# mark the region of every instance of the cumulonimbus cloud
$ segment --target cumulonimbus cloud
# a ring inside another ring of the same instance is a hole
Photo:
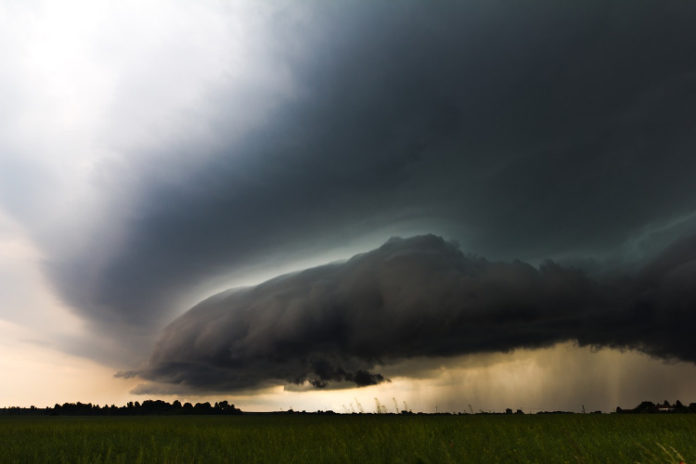
[[[330,264],[275,278],[254,287],[226,291],[201,302],[166,328],[146,368],[136,372],[141,378],[202,390],[239,390],[274,384],[309,382],[318,387],[329,385],[370,385],[386,380],[374,368],[414,357],[437,357],[545,346],[572,339],[583,345],[607,346],[637,349],[661,357],[696,361],[696,350],[689,335],[696,321],[696,236],[675,243],[650,264],[630,275],[594,278],[580,270],[563,267],[549,261],[537,268],[521,261],[495,262],[462,253],[456,245],[432,234],[405,239],[393,238],[376,250],[357,255],[343,263]]]
[[[359,247],[368,236],[411,235],[428,231],[460,240],[469,249],[495,260],[557,256],[601,256],[650,226],[665,224],[694,211],[696,158],[692,122],[696,117],[696,76],[694,70],[696,3],[654,0],[632,4],[629,15],[622,1],[506,3],[486,2],[351,1],[343,2],[303,2],[301,23],[281,9],[261,21],[269,31],[269,46],[259,42],[252,87],[233,80],[211,89],[183,128],[210,127],[201,140],[187,145],[169,139],[141,156],[162,161],[144,169],[131,165],[135,179],[115,169],[94,182],[108,198],[120,199],[127,187],[129,199],[122,219],[105,206],[104,233],[75,231],[75,250],[47,250],[48,274],[63,300],[106,335],[120,340],[137,329],[151,335],[187,306],[211,280],[238,280],[260,263],[271,261],[287,268],[307,256],[321,256],[352,240]],[[241,130],[238,121],[267,106],[269,110]],[[275,83],[278,75],[287,75],[288,87]]]

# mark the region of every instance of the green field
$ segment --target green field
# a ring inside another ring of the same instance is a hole
[[[508,463],[677,463],[683,458],[687,463],[696,462],[696,415],[532,415],[416,416],[379,415],[349,416],[271,415],[160,417],[0,417],[0,463],[200,463],[247,462],[282,463],[347,462],[370,463],[459,463],[463,462]]]

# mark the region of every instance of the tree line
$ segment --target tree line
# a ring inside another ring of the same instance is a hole
[[[72,403],[56,404],[52,407],[40,408],[33,406],[28,408],[16,407],[0,408],[0,415],[54,415],[107,416],[130,415],[235,415],[243,413],[240,409],[225,401],[215,402],[212,406],[209,402],[192,404],[187,402],[183,404],[177,400],[171,403],[160,400],[146,400],[141,403],[137,401],[128,403],[123,406],[107,405],[101,406],[97,404],[76,402]]]
[[[658,413],[696,413],[696,403],[691,403],[687,406],[683,404],[678,399],[674,404],[670,404],[666,399],[663,403],[653,403],[649,401],[641,402],[639,405],[632,409],[623,409],[619,407],[616,408],[616,413],[630,414],[641,413],[649,413],[653,414]]]

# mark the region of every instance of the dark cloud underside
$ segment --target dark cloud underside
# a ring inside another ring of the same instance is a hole
[[[644,228],[696,210],[695,113],[696,109],[696,3],[681,1],[487,2],[345,2],[312,4],[313,19],[301,29],[277,17],[276,35],[290,44],[281,56],[298,88],[293,97],[279,103],[267,120],[235,142],[226,142],[226,116],[245,109],[226,105],[224,94],[214,96],[217,116],[210,123],[220,148],[209,162],[168,183],[168,166],[157,166],[156,175],[145,174],[134,188],[138,193],[121,244],[105,244],[109,258],[95,267],[92,249],[51,263],[51,273],[62,295],[92,321],[121,321],[133,326],[160,324],[167,320],[177,299],[205,279],[245,268],[263,258],[284,255],[289,259],[327,250],[375,230],[417,227],[461,240],[468,249],[496,259],[534,259],[556,255],[610,250]],[[492,313],[453,312],[454,302],[431,311],[443,311],[468,341],[464,347],[449,335],[429,348],[415,334],[445,331],[442,321],[417,323],[423,308],[411,313],[407,327],[415,341],[394,354],[373,345],[362,357],[339,359],[347,372],[357,372],[384,357],[420,351],[433,354],[543,343],[572,336],[590,342],[596,326],[578,326],[572,318],[538,320],[529,313],[563,311],[589,321],[584,301],[592,296],[579,292],[576,299],[556,295],[556,285],[583,283],[592,292],[601,291],[572,272],[554,268],[538,271],[521,264],[496,265],[462,259],[451,255],[457,266],[482,266],[482,273],[508,272],[550,292],[543,302],[533,298],[529,308],[507,309],[505,301],[496,302]],[[341,327],[362,321],[329,319],[327,332],[302,328],[315,337],[342,332]],[[493,336],[480,340],[479,316]],[[521,293],[531,289],[510,287],[509,303]],[[525,327],[510,338],[514,320]],[[556,309],[554,297],[574,308]],[[470,272],[458,268],[452,270],[458,279]],[[308,372],[288,365],[288,372]]]
[[[382,247],[339,264],[331,264],[280,277],[251,288],[224,292],[201,302],[166,328],[146,368],[137,374],[144,378],[195,389],[207,390],[244,389],[280,383],[301,383],[307,380],[318,387],[345,382],[359,386],[377,383],[385,379],[373,368],[416,357],[436,357],[547,346],[557,342],[573,340],[580,344],[638,349],[656,356],[696,362],[696,351],[690,335],[696,322],[696,237],[675,243],[646,267],[633,274],[596,281],[577,270],[565,268],[548,261],[538,269],[520,261],[494,262],[461,253],[455,245],[431,235],[387,241]]]

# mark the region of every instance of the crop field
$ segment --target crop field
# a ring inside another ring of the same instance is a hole
[[[667,415],[416,415],[410,416],[388,415],[253,415],[210,417],[199,416],[95,417],[0,417],[0,463],[244,463],[312,463],[316,462],[405,463],[661,463],[696,462],[696,415],[671,414]]]

